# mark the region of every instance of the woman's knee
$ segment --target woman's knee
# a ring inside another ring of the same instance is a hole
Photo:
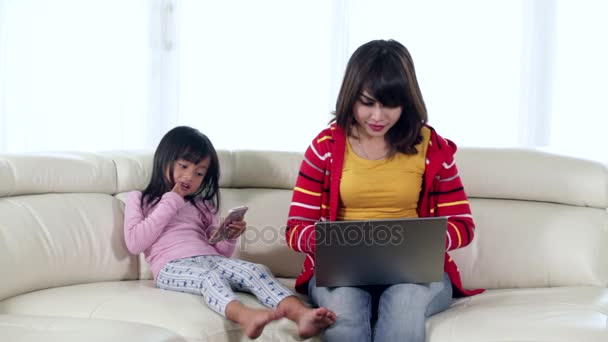
[[[371,311],[371,295],[367,291],[353,287],[338,287],[334,288],[317,288],[313,299],[318,306],[323,306],[333,311],[338,315],[358,316],[362,314],[369,318]]]
[[[427,285],[413,284],[398,284],[391,286],[384,291],[380,297],[379,308],[388,313],[394,314],[403,310],[420,312],[423,316],[428,316],[441,311],[448,307],[451,301],[452,292],[451,285],[444,282],[438,282]]]
[[[419,310],[424,313],[428,304],[431,299],[431,293],[427,287],[416,284],[397,284],[387,288],[380,296],[379,303],[379,308],[393,312],[401,310]]]

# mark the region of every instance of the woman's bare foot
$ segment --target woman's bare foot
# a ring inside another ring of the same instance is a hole
[[[309,338],[317,335],[330,326],[335,323],[336,317],[335,313],[323,307],[318,308],[303,308],[296,321],[298,328],[298,333],[301,338]]]
[[[237,301],[231,301],[226,308],[226,317],[240,325],[244,333],[251,339],[256,339],[261,335],[266,325],[272,321],[280,319],[285,315],[282,310],[256,309],[247,307]]]

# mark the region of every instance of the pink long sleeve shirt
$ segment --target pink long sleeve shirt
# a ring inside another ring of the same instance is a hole
[[[208,244],[208,238],[213,230],[218,226],[218,217],[204,207],[202,200],[198,205],[199,209],[176,193],[172,192],[165,193],[156,205],[141,207],[142,191],[129,192],[126,199],[124,229],[124,236],[127,248],[133,254],[137,255],[143,252],[155,279],[162,268],[170,261],[183,258],[202,255],[221,255],[229,257],[233,254],[236,244],[236,240],[226,240],[213,245]]]

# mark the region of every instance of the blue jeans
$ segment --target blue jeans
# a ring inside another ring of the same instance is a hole
[[[452,300],[452,287],[448,275],[444,273],[443,281],[425,284],[399,284],[388,286],[343,287],[316,287],[314,275],[308,285],[309,295],[313,303],[318,306],[323,306],[335,312],[337,316],[336,323],[324,331],[323,341],[372,341],[372,336],[374,341],[399,341],[424,342],[426,333],[425,324],[426,318],[448,308]]]

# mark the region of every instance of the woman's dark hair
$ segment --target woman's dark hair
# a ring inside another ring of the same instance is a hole
[[[412,154],[418,153],[415,147],[422,139],[420,130],[428,120],[426,107],[418,84],[412,59],[408,50],[400,43],[394,40],[373,40],[359,47],[350,58],[336,103],[335,120],[337,125],[345,130],[346,134],[350,134],[352,127],[356,122],[354,116],[354,107],[355,103],[365,91],[383,105],[389,107],[396,107],[401,106],[402,110],[401,116],[394,126],[387,132],[386,139],[390,149],[389,155],[393,155],[397,152]]]
[[[173,173],[174,162],[181,159],[197,164],[206,158],[210,159],[209,167],[198,190],[184,199],[196,205],[195,198],[201,198],[206,207],[209,202],[213,206],[207,209],[217,212],[220,204],[219,191],[219,162],[216,150],[206,135],[196,129],[186,126],[178,126],[167,132],[161,140],[154,154],[152,176],[149,184],[143,192],[141,201],[142,207],[149,204],[154,205],[158,202],[164,193],[172,190],[174,184]]]

